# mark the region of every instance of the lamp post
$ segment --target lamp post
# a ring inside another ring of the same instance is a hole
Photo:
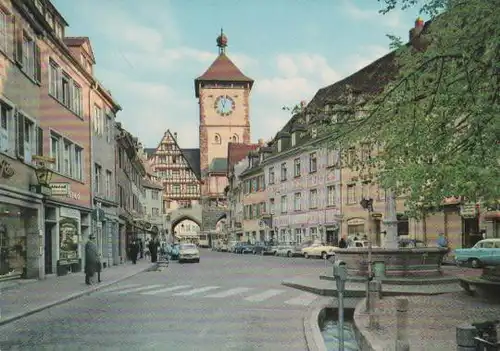
[[[38,166],[35,170],[35,174],[38,182],[38,184],[33,186],[35,191],[36,192],[47,196],[51,196],[50,182],[52,178],[53,173],[45,164],[51,164],[55,163],[55,159],[47,157],[39,156],[32,156],[33,160],[37,162]]]

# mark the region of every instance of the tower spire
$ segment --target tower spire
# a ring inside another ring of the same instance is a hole
[[[224,34],[223,29],[223,28],[221,28],[221,32],[219,36],[217,37],[216,41],[219,48],[219,55],[225,54],[225,52],[227,45],[228,40],[226,35]]]

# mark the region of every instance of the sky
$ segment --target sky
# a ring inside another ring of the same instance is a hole
[[[96,59],[95,74],[122,107],[116,118],[147,147],[156,147],[167,129],[178,133],[178,142],[182,148],[198,147],[199,108],[194,89],[194,79],[203,74],[218,55],[216,40],[222,27],[228,38],[227,54],[244,74],[255,80],[251,95],[250,108],[251,132],[253,143],[259,139],[270,140],[291,116],[283,106],[293,106],[303,100],[309,101],[319,89],[350,75],[388,52],[390,42],[385,34],[393,34],[406,38],[418,14],[417,8],[383,15],[378,12],[384,6],[377,0],[175,0],[87,0],[81,1],[51,0],[69,24],[66,36],[89,36]]]

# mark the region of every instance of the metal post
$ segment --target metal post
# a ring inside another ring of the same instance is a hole
[[[366,289],[365,310],[368,311],[370,310],[370,303],[369,294],[370,288],[369,290],[370,281],[371,281],[373,277],[372,256],[372,242],[370,237],[368,244],[368,271]]]
[[[409,351],[410,349],[408,335],[408,307],[409,303],[407,298],[397,298],[396,301],[396,335],[396,351]]]
[[[396,197],[394,191],[388,190],[386,198],[385,220],[383,221],[386,226],[386,236],[384,242],[384,247],[386,248],[393,249],[398,248],[397,233],[397,226],[398,222],[397,218]]]
[[[344,281],[337,279],[338,302],[338,333],[339,347],[339,351],[344,351],[344,302],[343,298],[344,292]]]

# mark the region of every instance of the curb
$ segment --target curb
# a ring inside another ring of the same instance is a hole
[[[151,270],[155,265],[151,265],[141,270],[129,275],[123,276],[119,278],[109,282],[93,287],[87,289],[87,290],[74,293],[59,300],[42,305],[29,310],[0,320],[0,326],[8,324],[20,319],[34,314],[58,305],[60,305],[76,299],[83,296],[89,295],[97,291],[119,282],[130,278],[141,273]]]
[[[327,302],[309,309],[307,315],[303,318],[304,334],[307,347],[307,351],[327,351],[319,326],[318,322],[321,314],[326,308],[330,306]]]

